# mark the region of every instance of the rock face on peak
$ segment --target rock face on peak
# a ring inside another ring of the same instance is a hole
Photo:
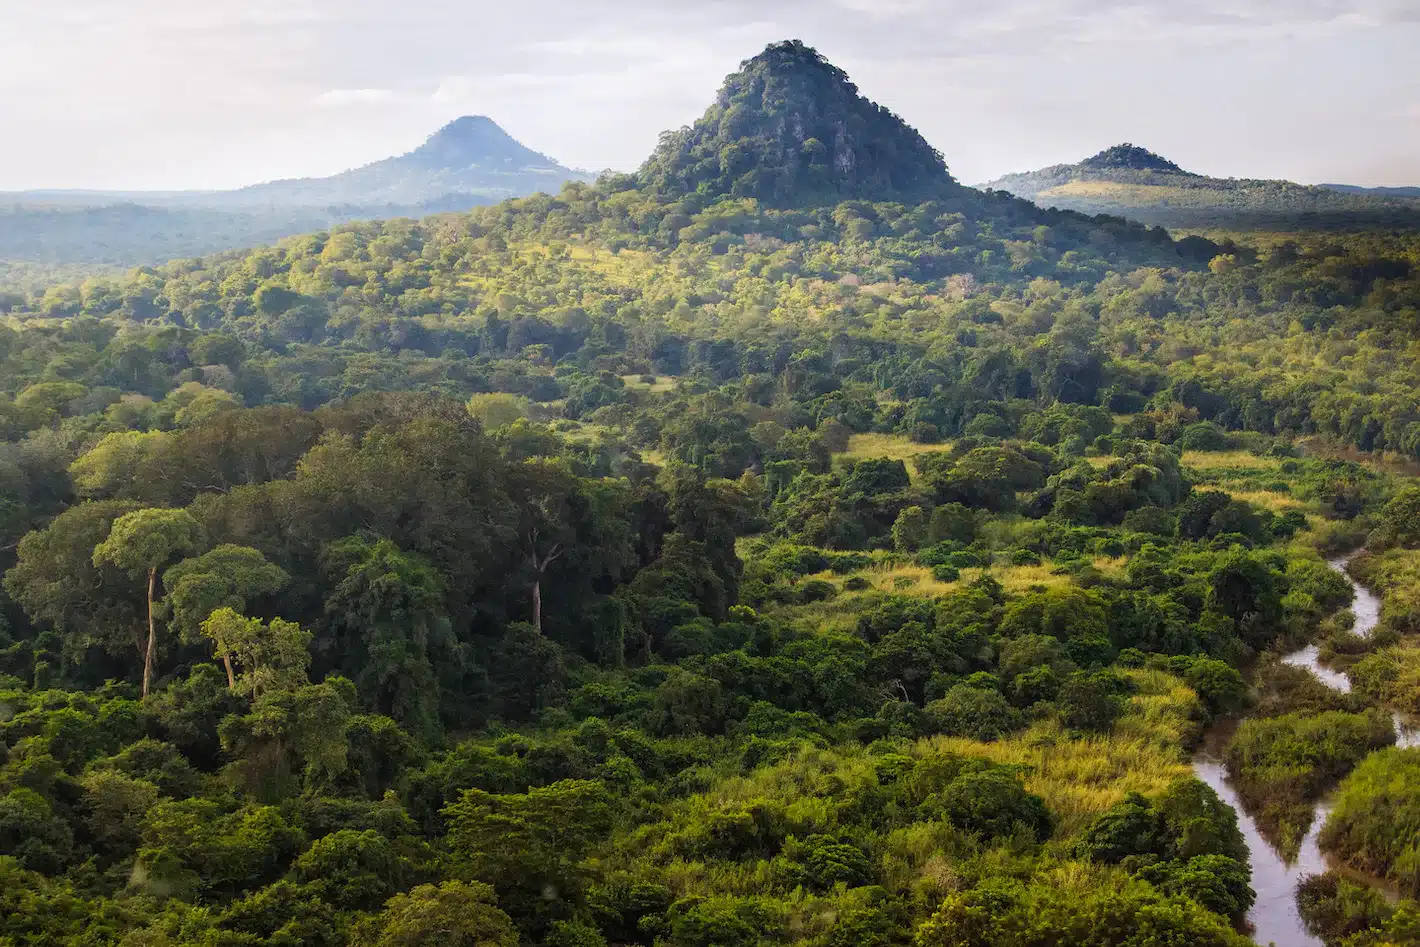
[[[689,195],[753,197],[775,206],[835,203],[844,199],[917,200],[940,196],[956,188],[940,153],[891,111],[864,98],[845,73],[800,41],[790,41],[771,45],[727,78],[714,103],[694,125],[663,135],[659,146],[637,175],[641,185],[670,198]]]

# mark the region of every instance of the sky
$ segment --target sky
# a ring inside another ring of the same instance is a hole
[[[864,94],[896,111],[944,153],[955,176],[968,183],[1085,157],[1123,140],[1141,144],[1200,174],[1375,185],[1420,185],[1420,0],[614,0],[0,0],[0,190],[47,188],[142,189],[227,188],[282,177],[325,175],[412,149],[443,123],[464,114],[487,114],[526,144],[576,168],[634,170],[654,146],[660,131],[692,123],[712,99],[724,76],[771,41],[802,38],[848,72]]]

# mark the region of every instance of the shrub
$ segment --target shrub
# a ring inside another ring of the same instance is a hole
[[[960,578],[960,569],[953,565],[947,565],[945,564],[932,567],[932,575],[934,580],[939,582],[946,583],[957,582]]]
[[[1043,800],[1039,797],[1026,791],[1018,776],[1009,770],[997,768],[962,774],[950,783],[927,804],[958,828],[988,839],[1009,836],[1022,830],[1038,842],[1048,838],[1053,828],[1053,820]]]
[[[1333,853],[1349,866],[1391,880],[1412,896],[1420,892],[1420,749],[1390,749],[1370,755],[1340,784],[1333,808],[1320,837],[1323,849]]]
[[[1019,712],[997,691],[960,684],[950,689],[941,699],[931,702],[926,709],[929,724],[937,733],[985,741],[993,741],[1021,728],[1024,722]]]

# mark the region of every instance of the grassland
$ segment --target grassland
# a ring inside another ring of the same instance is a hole
[[[915,483],[920,476],[911,462],[913,458],[925,454],[950,450],[950,443],[927,444],[917,443],[902,435],[868,433],[851,435],[847,450],[843,453],[836,455],[835,460],[840,463],[868,459],[902,460],[906,465],[909,476]]]

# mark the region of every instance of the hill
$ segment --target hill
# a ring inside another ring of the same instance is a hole
[[[144,265],[271,242],[286,236],[326,228],[351,220],[412,216],[467,208],[540,191],[556,191],[567,181],[592,179],[520,144],[488,117],[463,117],[441,128],[414,151],[328,177],[280,180],[229,191],[148,192],[48,191],[0,194],[0,259],[57,264]]]
[[[1179,228],[1268,229],[1295,230],[1313,229],[1420,228],[1420,202],[1407,193],[1328,186],[1308,186],[1280,180],[1220,179],[1189,172],[1173,162],[1137,145],[1121,144],[1075,164],[1055,165],[1035,171],[1006,175],[981,187],[1004,191],[1044,206],[1073,210],[1088,214],[1113,214],[1153,225]]]
[[[1368,187],[1340,184],[1325,184],[1321,186],[1345,193],[1397,198],[1420,198],[1420,187],[1407,186],[1387,187]]]
[[[713,105],[690,127],[666,134],[638,175],[640,182],[655,193],[676,197],[692,194],[757,198],[775,206],[836,202],[847,199],[918,200],[951,192],[956,187],[939,152],[891,111],[862,97],[845,74],[804,43],[793,41],[772,45],[726,79]]]

